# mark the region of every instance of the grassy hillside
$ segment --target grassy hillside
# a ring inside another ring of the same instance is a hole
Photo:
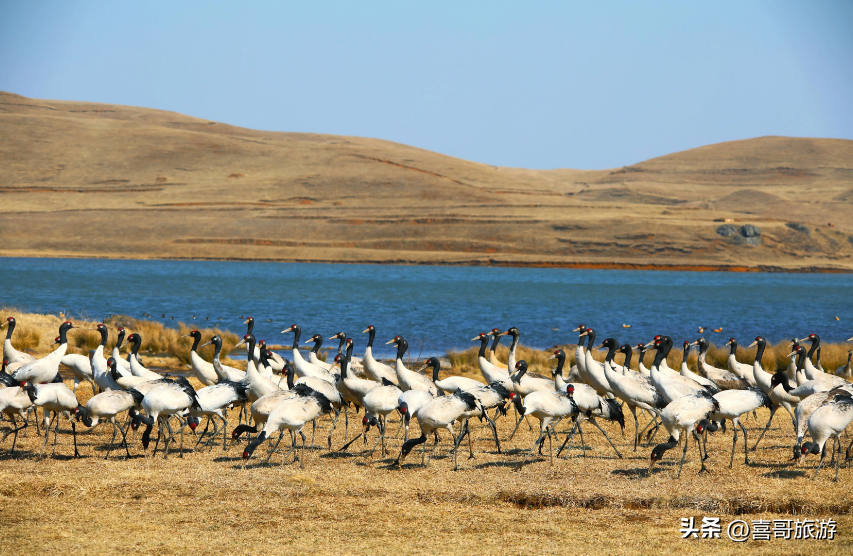
[[[530,170],[487,166],[377,139],[255,131],[157,110],[91,103],[37,100],[0,92],[0,255],[184,258],[469,264],[726,267],[803,269],[813,267],[853,270],[853,212],[853,141],[769,137],[711,145],[608,171]],[[719,219],[731,219],[738,232],[728,238],[718,234]],[[744,237],[739,230],[744,223],[761,227],[760,240]]]

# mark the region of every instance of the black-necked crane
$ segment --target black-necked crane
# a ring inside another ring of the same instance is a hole
[[[614,395],[625,402],[631,410],[635,423],[634,450],[636,451],[640,436],[638,419],[634,408],[639,407],[649,412],[652,416],[652,422],[656,419],[666,404],[665,400],[650,379],[638,374],[634,376],[628,375],[622,375],[604,366],[605,377],[610,385]],[[617,348],[615,339],[609,337],[601,345],[609,350],[606,361],[612,358],[614,353],[618,351],[626,355],[625,366],[629,367],[632,350],[628,344]]]
[[[739,363],[734,367],[742,370],[741,374],[737,374],[727,370],[717,368],[707,363],[706,358],[710,345],[704,337],[700,337],[692,344],[697,346],[699,350],[697,366],[700,375],[713,382],[719,390],[746,390],[753,386],[749,381],[747,377],[751,377],[754,384],[754,375],[751,368],[747,371],[742,369],[750,366]],[[733,337],[727,345],[732,346],[735,351],[737,346],[736,341]]]
[[[255,336],[247,333],[235,347],[236,348],[244,344],[246,345],[247,353],[247,368],[245,378],[242,382],[247,383],[246,396],[251,403],[258,399],[269,393],[280,389],[278,385],[268,378],[261,375],[252,359],[251,355],[254,351],[256,344]]]
[[[334,360],[335,364],[339,366],[341,371],[339,375],[334,375],[341,378],[336,382],[336,386],[343,400],[356,406],[356,408],[363,406],[364,401],[364,396],[372,389],[380,385],[375,381],[359,378],[349,371],[349,357],[345,354],[337,354]],[[344,443],[347,444],[348,430],[348,414],[345,409],[345,436]]]
[[[142,339],[139,333],[133,333],[127,337],[127,343],[132,346],[129,358],[130,370],[133,375],[151,380],[157,380],[162,377],[158,373],[151,371],[144,367],[140,361],[138,353],[142,343]]]
[[[554,377],[550,378],[534,373],[528,372],[528,365],[526,361],[514,362],[514,358],[510,358],[514,363],[515,374],[511,375],[512,389],[517,396],[514,400],[518,400],[516,407],[520,411],[521,403],[526,396],[535,392],[540,391],[555,392],[555,386]],[[519,418],[512,433],[509,438],[511,441],[525,417],[521,413]]]
[[[496,351],[501,339],[504,336],[499,328],[494,328],[487,334],[493,337],[488,359],[490,363],[496,367],[506,370],[508,369],[507,365],[499,361],[496,355]]]
[[[203,385],[208,386],[218,383],[218,377],[212,363],[210,363],[203,359],[197,351],[201,340],[201,333],[197,330],[192,330],[191,332],[181,337],[190,337],[194,339],[190,349],[190,359],[192,370],[196,377]]]
[[[28,426],[27,416],[30,409],[33,405],[28,394],[21,389],[19,383],[13,379],[13,383],[7,385],[7,387],[0,389],[0,413],[8,416],[12,424],[11,428],[3,437],[0,443],[4,442],[10,434],[14,434],[13,443],[10,452],[14,452],[19,431],[26,429]],[[16,420],[16,416],[22,417],[22,425],[18,428]]]
[[[773,376],[762,369],[761,362],[766,346],[766,341],[762,336],[758,336],[750,346],[757,346],[756,354],[753,366],[753,374],[757,384],[765,393],[769,395],[773,403],[773,409],[770,410],[770,416],[765,427],[752,449],[754,451],[761,440],[769,428],[776,411],[780,406],[786,409],[791,417],[794,430],[797,431],[797,423],[792,406],[797,404],[801,399],[791,395],[786,392],[782,385],[772,385]]]
[[[130,457],[129,449],[126,440],[127,430],[121,424],[116,421],[116,416],[127,411],[131,411],[137,405],[133,394],[127,391],[119,390],[108,390],[90,398],[85,407],[80,409],[78,413],[86,427],[94,427],[102,421],[111,422],[113,426],[113,435],[105,458],[107,460],[113,448],[115,439],[120,429],[122,435],[122,442],[126,449],[126,457]],[[117,364],[114,358],[110,357],[106,362],[112,370]]]
[[[684,447],[676,479],[680,477],[689,444],[689,435],[694,434],[700,454],[701,472],[707,471],[702,454],[699,437],[695,430],[696,424],[703,419],[708,419],[713,412],[719,410],[719,403],[709,394],[705,392],[698,395],[688,395],[680,397],[667,405],[660,414],[663,425],[670,434],[668,441],[657,445],[652,451],[648,470],[650,474],[655,463],[661,459],[666,451],[675,447],[684,433]]]
[[[649,348],[657,351],[656,355],[650,370],[650,378],[655,387],[659,391],[666,402],[670,403],[683,396],[706,394],[711,395],[702,385],[678,375],[673,375],[671,369],[669,374],[665,375],[662,368],[668,354],[672,346],[671,338],[664,336],[654,342]]]
[[[709,418],[711,421],[731,420],[733,425],[733,439],[730,460],[730,469],[733,464],[733,458],[737,443],[738,427],[742,428],[744,439],[744,465],[748,464],[747,430],[740,420],[741,416],[754,411],[762,406],[772,410],[773,404],[769,397],[760,387],[745,389],[733,389],[721,391],[713,396],[717,401],[719,408],[714,411]]]
[[[220,358],[222,347],[222,338],[218,335],[214,335],[208,342],[198,347],[204,347],[208,345],[214,345],[214,356],[212,361],[212,365],[217,376],[217,380],[226,380],[234,382],[239,382],[246,379],[246,371],[227,366],[222,364]]]
[[[558,422],[567,416],[579,413],[572,396],[574,392],[574,385],[570,383],[564,389],[558,390],[532,392],[524,398],[520,414],[525,415],[530,415],[540,420],[540,435],[534,444],[531,453],[538,447],[541,455],[541,449],[546,434],[549,442],[549,454],[551,463],[553,464],[552,433],[552,423]]]
[[[647,350],[647,345],[644,343],[638,343],[636,347],[638,354],[638,372],[642,375],[646,377],[650,378],[650,371],[644,364],[644,357]]]
[[[67,332],[75,327],[71,322],[67,321],[60,325],[59,332],[60,344],[58,348],[43,358],[34,360],[24,364],[15,371],[12,375],[14,379],[21,383],[26,382],[37,384],[43,384],[50,383],[58,374],[60,362],[67,352]]]
[[[708,377],[702,375],[703,368],[701,362],[696,364],[701,374],[697,374],[691,371],[688,365],[689,352],[694,344],[686,340],[683,343],[682,359],[680,369],[681,376],[699,384],[709,390],[712,394],[721,391],[720,387]],[[703,354],[700,353],[700,357],[704,360]]]
[[[480,333],[470,341],[480,341],[481,343],[478,355],[478,363],[481,373],[488,383],[495,382],[500,382],[507,388],[512,390],[512,383],[508,371],[490,362],[486,357],[486,353],[489,343],[489,333]]]
[[[839,390],[812,413],[808,422],[808,428],[812,441],[804,443],[801,449],[803,456],[810,454],[820,454],[820,460],[814,475],[811,479],[815,479],[823,464],[826,453],[825,445],[830,438],[835,437],[838,447],[835,480],[838,481],[838,472],[840,465],[842,444],[840,438],[841,433],[845,431],[853,419],[853,398],[848,392]]]
[[[587,382],[586,378],[586,374],[584,348],[584,342],[586,339],[586,325],[581,324],[573,331],[578,333],[579,337],[575,351],[575,357],[577,372],[583,382]]]
[[[502,414],[506,415],[506,407],[511,398],[517,396],[505,388],[501,382],[496,381],[486,385],[481,385],[465,390],[468,393],[474,395],[480,405],[483,409],[483,417],[489,424],[492,431],[498,453],[501,453],[501,447],[498,436],[494,419],[488,415],[488,410],[492,409],[496,409],[495,415]]]
[[[777,384],[783,388],[786,394],[798,400],[801,400],[815,393],[823,392],[827,392],[836,387],[843,387],[851,385],[842,378],[824,373],[819,379],[807,380],[794,387],[790,383],[785,372],[776,372],[771,379],[771,386],[775,388]],[[788,357],[797,357],[797,374],[803,376],[802,372],[804,360],[806,359],[806,349],[802,346],[798,346]]]
[[[802,340],[802,341],[811,343],[811,346],[807,354],[804,366],[804,370],[806,377],[810,380],[817,380],[822,378],[826,374],[812,363],[811,359],[821,347],[821,340],[818,334],[812,333]]]
[[[275,373],[282,373],[284,370],[284,364],[285,360],[279,354],[272,352],[272,356],[269,360],[270,366]],[[248,325],[246,335],[253,334],[255,319],[250,316],[243,323]],[[264,343],[262,339],[258,344],[252,357],[255,361],[260,360],[260,353],[264,347]]]
[[[420,409],[434,399],[430,392],[418,390],[410,390],[405,392],[401,392],[398,398],[398,410],[402,416],[405,425],[404,442],[408,440],[408,435],[411,418],[416,417]]]
[[[584,336],[587,340],[586,349],[582,350],[583,365],[579,364],[578,368],[580,375],[585,382],[594,388],[598,395],[602,396],[606,396],[612,391],[604,373],[603,365],[594,359],[591,352],[595,341],[596,333],[594,329],[586,327],[580,333],[580,338],[579,347],[582,347]]]
[[[830,391],[825,392],[818,392],[811,395],[800,401],[795,408],[795,414],[797,421],[797,430],[795,443],[793,447],[793,459],[798,467],[805,456],[801,449],[803,440],[808,430],[808,421],[811,415],[816,409],[824,404],[830,396]]]
[[[414,447],[420,444],[424,444],[422,456],[422,465],[428,464],[425,460],[427,435],[441,429],[447,430],[451,435],[454,443],[453,454],[454,471],[458,469],[457,460],[458,447],[465,433],[461,430],[458,437],[454,434],[453,427],[455,423],[480,414],[486,413],[472,394],[459,390],[450,395],[435,398],[419,410],[417,417],[422,434],[419,438],[410,439],[405,442],[395,463],[400,466]],[[436,449],[434,444],[432,450]]]
[[[93,395],[96,393],[92,367],[90,358],[82,354],[66,353],[61,360],[61,364],[71,370],[73,377],[74,384],[73,391],[75,394],[80,382],[88,382],[92,387]],[[61,340],[60,337],[56,337],[53,344],[59,344]]]
[[[0,329],[8,327],[4,343],[3,354],[3,358],[8,361],[10,365],[17,363],[27,363],[35,361],[35,357],[30,354],[18,350],[13,347],[11,341],[16,325],[16,319],[10,315],[0,326]]]
[[[733,374],[743,379],[751,386],[756,386],[757,384],[754,375],[754,367],[755,366],[739,362],[736,357],[738,344],[735,338],[731,338],[726,344],[729,348],[729,354],[727,360],[728,371]]]
[[[394,368],[379,362],[373,357],[372,348],[376,332],[374,325],[369,325],[362,333],[369,333],[368,340],[363,359],[363,365],[366,377],[380,383],[384,379],[396,384],[398,384],[398,380]]]
[[[386,343],[397,346],[397,352],[395,364],[395,368],[397,376],[397,383],[403,391],[414,389],[429,391],[433,396],[437,396],[437,387],[429,378],[419,373],[410,370],[403,364],[403,357],[408,349],[408,343],[403,337],[398,335]]]
[[[363,405],[365,412],[363,419],[363,431],[365,444],[367,440],[367,432],[371,425],[377,425],[380,431],[380,435],[367,457],[372,455],[381,440],[382,445],[381,454],[383,458],[386,454],[386,447],[385,440],[387,415],[398,409],[399,396],[405,390],[394,384],[387,381],[383,384],[375,387],[366,393],[363,399]],[[430,395],[436,395],[432,391]]]
[[[312,346],[308,353],[308,361],[309,363],[327,371],[331,370],[332,366],[331,364],[321,360],[319,357],[319,351],[323,343],[323,337],[319,334],[315,334],[305,342],[304,346]]]
[[[291,362],[286,360],[284,370],[288,388],[271,392],[253,402],[251,406],[250,411],[254,425],[252,426],[245,424],[238,425],[232,432],[232,439],[237,440],[243,432],[256,433],[262,430],[272,411],[281,403],[285,400],[297,395],[294,390],[295,384],[295,369]]]
[[[431,370],[432,380],[437,387],[445,392],[453,392],[458,389],[467,390],[481,386],[486,386],[483,382],[473,379],[457,375],[448,377],[444,379],[439,379],[439,373],[441,364],[438,358],[433,356],[429,358],[425,364],[417,372],[422,372],[427,370]]]
[[[322,394],[313,390],[305,384],[295,384],[293,391],[296,395],[283,401],[270,414],[261,433],[247,446],[243,453],[243,460],[245,464],[259,445],[277,431],[289,430],[292,434],[293,440],[291,450],[284,455],[282,461],[282,466],[290,454],[297,450],[297,433],[302,439],[302,453],[300,458],[300,467],[304,467],[305,460],[304,453],[306,439],[303,429],[306,423],[332,411],[332,406],[329,400]],[[281,436],[267,458],[267,462],[281,440]]]
[[[201,409],[196,394],[190,383],[185,381],[166,381],[157,384],[149,390],[143,397],[140,404],[147,417],[141,420],[147,425],[142,438],[143,448],[146,452],[150,441],[150,434],[154,423],[159,422],[157,444],[158,444],[164,428],[168,430],[169,436],[165,443],[164,458],[168,457],[169,444],[174,441],[174,434],[168,420],[173,416],[177,417],[181,425],[180,430],[180,457],[183,457],[183,430],[187,423],[180,416],[192,408]],[[154,455],[157,449],[155,444]]]
[[[311,376],[325,380],[330,383],[334,384],[334,379],[326,367],[321,367],[305,360],[299,351],[299,342],[301,335],[301,327],[296,324],[294,324],[281,332],[282,334],[290,332],[294,332],[294,338],[292,346],[293,363],[295,367],[296,375],[300,377],[307,376]]]
[[[45,440],[38,461],[43,457],[49,435],[49,430],[51,422],[50,413],[52,412],[56,420],[56,425],[54,429],[54,455],[56,448],[60,417],[65,417],[71,424],[74,443],[74,458],[79,456],[76,440],[76,428],[73,417],[77,412],[80,405],[75,395],[64,383],[34,384],[29,381],[21,381],[20,388],[27,393],[34,407],[42,407],[44,412]]]
[[[195,417],[207,417],[208,421],[196,444],[197,447],[204,437],[210,422],[214,417],[218,417],[221,424],[214,421],[214,429],[209,442],[214,441],[221,430],[223,434],[223,450],[227,449],[227,420],[224,414],[224,409],[229,406],[243,404],[247,401],[247,385],[239,382],[225,381],[220,381],[216,384],[207,386],[196,391],[196,395],[198,402],[198,407],[190,407],[190,414]],[[211,451],[213,444],[211,442]]]
[[[101,339],[92,356],[91,361],[93,373],[93,379],[99,387],[101,391],[114,390],[121,390],[124,388],[117,383],[107,364],[107,360],[104,355],[104,353],[108,339],[108,330],[105,324],[99,323],[95,329],[101,334]],[[128,370],[127,376],[133,377]]]
[[[129,361],[122,357],[120,351],[123,346],[126,333],[125,327],[119,326],[117,329],[117,335],[115,343],[112,350],[112,357],[115,359],[121,374],[131,374]]]

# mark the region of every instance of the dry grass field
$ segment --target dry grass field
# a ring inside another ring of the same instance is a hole
[[[583,266],[618,268],[679,268],[752,270],[853,269],[853,140],[768,137],[710,145],[610,170],[529,170],[480,164],[378,139],[251,130],[159,110],[81,102],[38,100],[0,91],[0,256],[55,256],[129,258],[167,258],[439,264]],[[738,227],[749,223],[761,228],[761,244],[750,247],[739,234],[723,238],[716,230],[726,218]]]
[[[89,430],[78,424],[81,459],[74,459],[68,423],[62,421],[56,456],[36,462],[42,440],[32,427],[10,455],[11,437],[0,446],[0,545],[3,553],[92,553],[349,554],[555,554],[578,553],[617,554],[726,554],[745,551],[756,554],[849,554],[853,548],[853,468],[843,466],[837,484],[826,468],[813,483],[814,457],[801,469],[789,461],[793,436],[790,418],[782,411],[748,466],[737,453],[733,470],[727,467],[732,431],[709,436],[710,473],[700,475],[695,444],[691,444],[681,480],[674,479],[681,448],[673,449],[649,476],[647,472],[650,446],[632,452],[631,422],[622,436],[617,424],[602,424],[625,458],[618,460],[594,426],[585,427],[586,458],[576,442],[567,459],[527,458],[536,433],[523,424],[511,442],[512,414],[497,420],[504,453],[499,455],[479,423],[474,429],[476,459],[467,459],[466,442],[460,448],[460,469],[454,473],[448,453],[451,441],[445,432],[430,466],[422,469],[418,449],[409,456],[401,470],[392,465],[401,443],[396,417],[389,422],[390,457],[364,458],[360,439],[345,454],[324,450],[329,421],[325,418],[318,425],[315,450],[307,450],[304,470],[274,454],[268,466],[261,464],[270,445],[263,444],[245,469],[241,468],[243,445],[186,451],[183,457],[144,457],[138,438],[127,461],[120,450],[103,460],[112,429],[105,425]],[[834,518],[839,522],[836,540],[774,541],[680,540],[680,517],[719,516],[724,525],[734,519]],[[19,330],[28,322],[29,335],[47,336],[59,318],[19,315]],[[764,408],[746,421],[751,442],[768,417]],[[179,360],[151,353],[148,363],[179,368]],[[338,426],[333,437],[334,450],[344,445],[344,427]],[[468,373],[465,354],[456,354],[459,372]],[[82,384],[77,395],[84,405],[92,391]],[[532,361],[544,360],[543,352],[523,354]],[[195,441],[188,431],[184,444],[191,449]],[[360,420],[350,426],[350,438]],[[231,428],[238,417],[231,412]]]

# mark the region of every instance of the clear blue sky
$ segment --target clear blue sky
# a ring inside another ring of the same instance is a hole
[[[352,135],[383,138],[489,164],[538,168],[609,168],[709,143],[767,135],[853,138],[853,2],[724,1],[575,3],[565,2],[156,2],[31,2],[0,1],[0,89],[32,97],[92,101],[160,108],[250,128]]]

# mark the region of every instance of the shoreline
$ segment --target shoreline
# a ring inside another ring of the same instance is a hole
[[[608,262],[538,262],[510,261],[490,258],[486,260],[477,259],[454,261],[416,261],[403,259],[358,261],[305,259],[301,258],[241,258],[219,257],[129,257],[102,255],[49,254],[38,256],[8,254],[0,252],[0,258],[58,259],[124,260],[147,261],[253,262],[313,264],[353,264],[376,265],[418,266],[476,267],[573,269],[610,270],[666,271],[677,272],[726,272],[745,273],[852,274],[853,269],[816,266],[808,266],[791,268],[774,265],[758,265],[754,266],[714,264],[698,265],[680,265],[656,263]]]

